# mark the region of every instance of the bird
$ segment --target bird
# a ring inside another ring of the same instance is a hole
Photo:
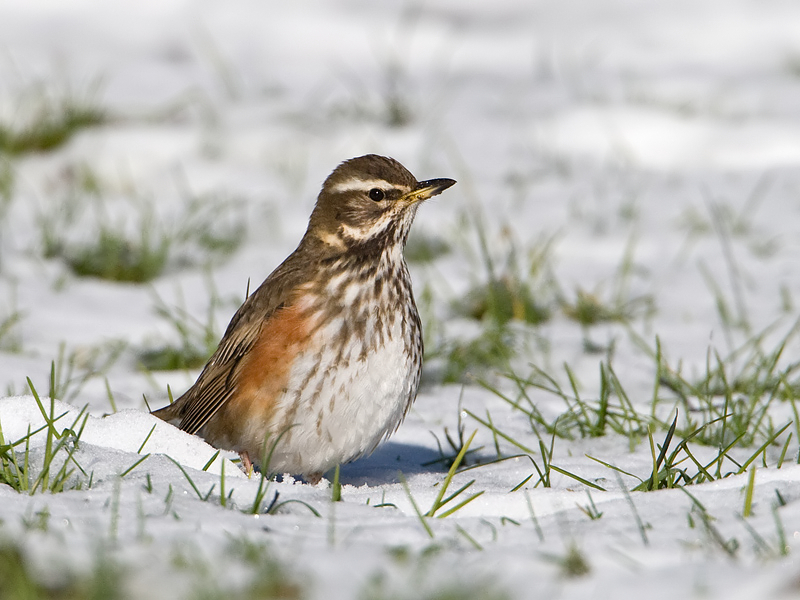
[[[423,357],[422,327],[403,253],[419,204],[457,183],[452,178],[417,180],[397,159],[371,154],[342,161],[324,181],[300,244],[241,305],[194,384],[173,403],[151,413],[189,433],[198,435],[216,448],[238,452],[242,468],[250,475],[255,464],[263,473],[295,475],[315,484],[331,469],[370,453],[399,427],[418,393]]]

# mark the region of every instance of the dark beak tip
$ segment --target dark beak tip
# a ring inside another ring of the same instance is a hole
[[[431,195],[437,195],[457,183],[456,180],[448,178],[438,178],[436,179],[432,179],[419,182],[417,189],[427,189],[431,190]]]
[[[444,178],[439,181],[441,181],[443,186],[442,188],[443,190],[448,188],[456,184],[457,182],[456,180],[447,178]]]

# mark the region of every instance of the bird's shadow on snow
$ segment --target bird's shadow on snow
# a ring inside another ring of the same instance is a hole
[[[371,486],[401,482],[397,472],[402,472],[405,477],[423,473],[443,473],[447,471],[446,465],[440,461],[441,455],[437,450],[420,445],[389,441],[383,444],[371,455],[342,466],[340,472],[340,483],[355,486],[369,485]]]

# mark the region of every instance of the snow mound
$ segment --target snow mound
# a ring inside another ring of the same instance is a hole
[[[50,419],[50,410],[54,418],[56,431],[60,433],[69,428],[77,433],[81,442],[98,447],[138,454],[165,454],[187,468],[202,470],[218,451],[198,437],[188,434],[152,415],[135,409],[127,409],[102,417],[93,416],[86,410],[57,400],[43,399],[41,404]],[[34,396],[0,397],[0,426],[6,443],[13,443],[25,437],[29,431],[36,432],[30,439],[31,448],[36,448],[45,445],[47,420]],[[224,458],[220,455],[206,468],[207,473],[219,475]],[[244,473],[230,462],[225,468],[226,477],[246,477]]]

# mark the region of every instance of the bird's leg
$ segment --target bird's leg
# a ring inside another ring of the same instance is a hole
[[[247,451],[244,451],[239,453],[241,465],[248,478],[252,476],[253,470],[253,465],[251,460]]]

